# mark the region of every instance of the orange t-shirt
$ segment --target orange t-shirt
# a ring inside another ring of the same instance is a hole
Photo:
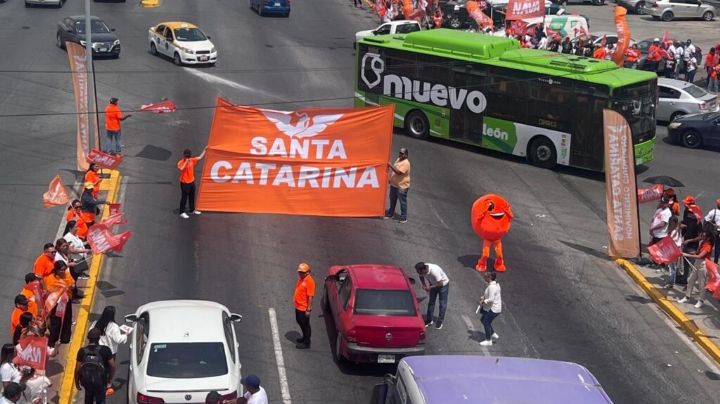
[[[304,279],[298,279],[295,290],[294,295],[294,305],[297,310],[304,311],[308,310],[308,298],[315,296],[315,282],[311,275],[307,275]]]
[[[710,254],[714,245],[710,242],[705,242],[700,245],[700,246],[698,250],[697,255],[702,255],[704,251],[705,253],[705,258],[710,258]]]
[[[10,331],[11,337],[14,333],[16,328],[19,323],[20,319],[20,317],[24,312],[23,310],[16,307],[12,310],[11,317]]]
[[[47,291],[51,293],[56,291],[63,287],[66,287],[69,297],[72,297],[72,293],[71,288],[75,282],[70,273],[69,269],[66,270],[63,278],[58,278],[54,273],[51,275],[44,278],[44,280]]]
[[[21,290],[20,294],[24,295],[28,300],[28,309],[27,311],[31,313],[35,317],[37,317],[38,313],[38,306],[36,301],[35,303],[35,296],[32,290],[31,290],[26,287],[25,287]]]
[[[77,236],[82,239],[85,240],[88,232],[88,227],[83,217],[74,209],[70,209],[66,214],[66,221],[75,220],[77,229]]]
[[[43,278],[47,277],[49,275],[53,272],[54,268],[54,264],[53,260],[43,253],[39,256],[38,256],[34,264],[33,271],[35,274]]]
[[[181,183],[193,183],[195,179],[194,174],[194,168],[197,163],[199,159],[196,157],[192,157],[178,161],[177,166],[180,171],[181,171],[179,179]]]
[[[120,120],[123,116],[122,112],[118,106],[114,104],[109,104],[105,109],[105,126],[106,130],[115,131],[119,131],[121,128],[120,124]]]
[[[95,186],[93,189],[92,194],[96,199],[98,195],[100,190],[99,185],[102,180],[98,174],[94,171],[87,171],[84,178],[84,182],[92,182]]]

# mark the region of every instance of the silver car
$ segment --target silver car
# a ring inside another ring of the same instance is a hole
[[[25,0],[25,7],[30,7],[36,5],[48,6],[52,6],[57,8],[61,8],[64,4],[66,0]]]
[[[693,84],[679,80],[664,78],[658,78],[658,95],[659,101],[656,110],[656,120],[670,122],[681,115],[708,112],[715,112],[720,110],[717,101],[717,96]]]
[[[655,19],[661,19],[664,21],[670,21],[676,18],[691,19],[695,19],[700,18],[706,21],[712,21],[716,15],[716,11],[714,7],[708,3],[704,3],[700,0],[647,0],[645,7],[645,13],[650,15]]]
[[[633,12],[636,14],[645,14],[646,12],[645,8],[646,4],[646,0],[616,0],[617,4],[622,6],[628,10],[628,12]]]

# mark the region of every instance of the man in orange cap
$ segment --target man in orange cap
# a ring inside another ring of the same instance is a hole
[[[716,235],[720,227],[720,197],[716,201],[716,208],[709,211],[705,217],[705,221],[714,224],[716,231]],[[720,255],[720,243],[718,240],[719,237],[715,237],[714,252],[713,260],[717,265]]]
[[[315,294],[315,282],[310,273],[310,266],[306,263],[302,263],[297,266],[298,280],[295,287],[294,298],[294,303],[296,320],[302,331],[302,337],[298,338],[296,348],[299,349],[306,349],[310,348],[311,338],[311,332],[310,319],[312,307],[312,301]]]

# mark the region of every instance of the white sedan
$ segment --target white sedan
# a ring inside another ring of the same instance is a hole
[[[148,37],[151,55],[164,55],[173,59],[175,65],[192,64],[215,64],[217,60],[217,51],[210,39],[201,29],[190,23],[184,22],[165,22],[149,28]]]
[[[130,335],[130,366],[128,388],[128,403],[147,404],[180,403],[193,403],[204,402],[207,393],[214,390],[219,392],[225,400],[232,400],[242,395],[241,376],[241,366],[238,356],[238,344],[233,324],[241,320],[242,316],[232,313],[224,306],[215,302],[188,300],[169,300],[148,303],[138,308],[135,314],[127,315],[125,321],[133,324],[133,331]]]

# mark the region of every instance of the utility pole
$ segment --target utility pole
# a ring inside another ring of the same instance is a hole
[[[85,0],[85,40],[86,56],[87,86],[87,125],[89,138],[93,131],[93,126],[94,100],[95,100],[93,87],[94,81],[93,57],[91,16],[90,9],[90,0]],[[97,149],[101,151],[100,138],[96,131],[96,136],[94,136]]]

